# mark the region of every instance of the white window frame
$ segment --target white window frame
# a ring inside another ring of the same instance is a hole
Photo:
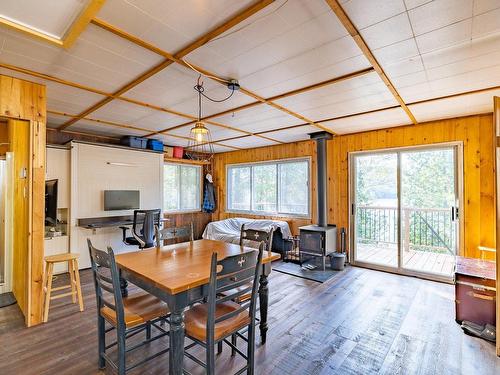
[[[227,213],[248,214],[259,216],[286,217],[292,217],[310,219],[312,210],[311,203],[311,157],[301,157],[299,158],[293,158],[273,160],[260,162],[244,163],[226,164],[226,197],[225,210]],[[280,183],[279,164],[297,163],[298,162],[307,162],[308,167],[307,174],[307,187],[308,185],[307,204],[308,212],[305,214],[289,213],[280,211]],[[276,201],[277,211],[256,211],[252,209],[253,205],[253,166],[260,166],[263,165],[276,165]],[[230,187],[229,170],[234,167],[238,168],[245,167],[250,167],[250,210],[239,210],[229,208],[231,196],[230,195]]]
[[[185,167],[195,168],[199,170],[199,177],[200,175],[199,184],[199,206],[195,209],[184,209],[166,210],[164,206],[165,206],[165,201],[163,204],[163,212],[168,214],[183,213],[201,212],[203,203],[203,173],[202,166],[198,165],[194,165],[182,163],[168,162],[164,162],[162,167],[163,167],[163,176],[165,172],[164,167],[167,165],[175,166],[180,168]],[[182,189],[182,182],[181,178],[182,174],[180,174],[179,177],[178,202],[181,202],[181,198],[180,196]],[[164,180],[164,176],[162,179],[162,191],[163,201],[164,201],[165,191]]]

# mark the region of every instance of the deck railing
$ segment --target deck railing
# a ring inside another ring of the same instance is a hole
[[[402,220],[402,226],[401,239],[404,250],[422,250],[438,252],[448,252],[454,255],[455,237],[454,223],[451,219],[451,210],[439,208],[416,208],[406,207],[401,210]],[[376,243],[397,244],[398,240],[398,209],[393,207],[385,207],[357,206],[357,221],[356,225],[357,229],[357,240],[364,243]]]

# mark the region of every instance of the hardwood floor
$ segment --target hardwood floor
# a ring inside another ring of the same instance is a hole
[[[268,341],[265,346],[256,346],[256,374],[294,374],[307,375],[348,374],[500,374],[500,359],[495,356],[494,346],[486,341],[464,335],[454,320],[454,297],[453,286],[370,270],[352,267],[325,284],[321,284],[275,272],[270,275],[270,305]],[[0,309],[0,374],[38,375],[51,374],[104,374],[97,369],[96,311],[91,275],[88,270],[81,272],[85,311],[80,313],[77,305],[70,304],[70,299],[55,300],[51,307],[48,323],[28,329],[23,327],[21,315],[16,305]],[[162,356],[131,373],[134,374],[168,374],[168,356]],[[217,360],[217,373],[230,374],[240,368],[242,361],[230,357],[228,347]],[[202,370],[186,359],[186,369],[195,374],[203,374]],[[169,342],[162,340],[145,349],[150,353]],[[65,281],[61,275],[54,285]],[[201,350],[194,350],[198,355],[203,359]],[[138,352],[136,358],[145,352]]]

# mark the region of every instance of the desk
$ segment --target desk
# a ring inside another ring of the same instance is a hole
[[[123,278],[142,288],[167,303],[171,312],[169,374],[181,375],[184,355],[184,310],[193,303],[202,299],[208,295],[208,285],[210,273],[210,262],[213,251],[218,254],[218,259],[223,259],[228,256],[240,254],[246,251],[254,249],[220,241],[202,239],[196,241],[177,244],[117,255],[116,261]],[[280,258],[280,254],[264,252],[262,263],[263,271],[259,281],[260,322],[259,326],[263,344],[266,340],[268,303],[268,276],[271,271],[271,262]]]

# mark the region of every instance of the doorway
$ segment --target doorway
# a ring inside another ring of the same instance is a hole
[[[385,150],[374,152],[362,152],[350,154],[351,230],[351,243],[353,264],[405,274],[419,276],[436,280],[450,281],[453,276],[455,257],[459,252],[460,244],[460,201],[462,146],[458,144],[452,144]]]

